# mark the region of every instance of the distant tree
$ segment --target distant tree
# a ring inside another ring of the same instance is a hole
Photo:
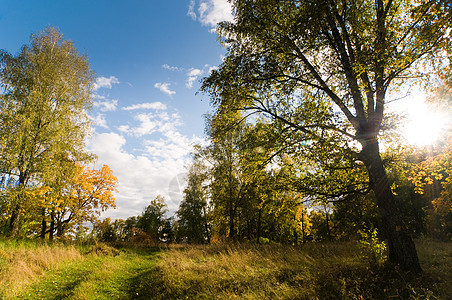
[[[165,214],[167,211],[167,206],[164,197],[159,194],[155,199],[151,200],[150,204],[146,207],[143,213],[137,222],[137,228],[140,229],[148,235],[152,239],[154,243],[160,242],[163,237],[163,230],[166,221]]]
[[[103,220],[94,222],[94,226],[93,229],[98,240],[104,242],[113,242],[117,240],[117,234],[114,227],[114,223],[111,222],[111,218],[108,217]]]
[[[136,216],[130,216],[132,217],[128,217],[125,221],[124,229],[125,233],[125,240],[128,241],[132,239],[136,232],[137,228],[137,223],[139,218]]]
[[[124,233],[125,223],[124,219],[116,219],[113,221],[108,217],[103,220],[96,220],[93,224],[93,231],[96,239],[103,242],[111,242],[124,241],[125,239]]]
[[[202,243],[209,242],[210,236],[207,214],[207,207],[206,192],[203,185],[207,179],[205,165],[199,160],[194,160],[190,167],[187,175],[188,181],[187,186],[184,190],[184,197],[179,206],[179,208],[176,214],[178,218],[177,235],[179,240],[188,242],[189,243]]]
[[[231,239],[235,239],[237,231],[236,217],[239,206],[242,201],[243,191],[244,186],[241,182],[241,176],[240,154],[237,145],[244,128],[241,125],[231,129],[230,125],[239,117],[238,113],[229,115],[217,115],[211,116],[208,120],[207,130],[210,136],[212,143],[204,149],[203,154],[204,158],[211,164],[210,175],[212,179],[209,186],[211,200],[216,223],[215,225],[220,234]]]
[[[24,46],[16,56],[0,50],[0,84],[3,90],[0,96],[0,173],[15,180],[16,189],[23,189],[42,180],[46,180],[60,172],[57,167],[70,168],[74,164],[59,164],[57,160],[72,161],[84,161],[89,159],[84,143],[89,124],[86,112],[91,106],[91,91],[93,75],[86,57],[79,54],[71,42],[64,39],[56,29],[49,28],[38,34],[31,36],[30,44]],[[24,193],[19,192],[14,199],[7,199],[11,204],[11,210],[8,214],[10,235],[17,235],[25,201]]]
[[[161,241],[165,243],[170,243],[174,241],[175,235],[174,226],[175,222],[174,217],[170,217],[165,219],[163,227],[161,231]]]

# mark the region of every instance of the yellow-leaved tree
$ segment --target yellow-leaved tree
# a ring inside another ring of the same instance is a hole
[[[105,164],[101,169],[97,170],[76,163],[76,170],[74,176],[69,180],[64,188],[56,190],[48,196],[44,204],[46,213],[43,216],[41,227],[41,237],[44,238],[48,233],[49,239],[53,239],[55,233],[58,237],[62,237],[73,230],[78,226],[83,226],[83,223],[96,221],[101,213],[110,207],[116,208],[114,192],[117,192],[118,179],[114,176],[112,170]]]
[[[441,149],[441,152],[436,155],[429,157],[424,161],[418,165],[412,170],[411,179],[415,187],[416,192],[425,196],[428,200],[432,202],[436,216],[431,216],[436,218],[431,223],[437,224],[433,229],[436,237],[442,238],[446,238],[452,234],[452,147],[452,140],[449,140],[449,143]]]

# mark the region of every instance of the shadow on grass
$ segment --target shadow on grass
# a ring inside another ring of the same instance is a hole
[[[389,265],[378,269],[371,269],[363,267],[344,267],[334,270],[326,269],[311,277],[311,280],[305,281],[296,279],[300,273],[293,270],[277,274],[278,282],[273,283],[277,285],[288,285],[296,289],[287,299],[438,299],[433,295],[438,294],[434,287],[434,280],[425,275],[421,276],[414,276],[402,273],[393,267]],[[181,277],[180,281],[170,283],[166,280],[162,269],[156,267],[136,275],[128,281],[130,299],[209,299],[218,298],[225,291],[230,291],[230,297],[242,297],[248,289],[246,282],[235,282],[228,280],[216,280],[216,286]],[[273,294],[267,294],[263,299],[285,299]],[[259,282],[263,282],[266,278],[253,278]]]
[[[40,281],[32,285],[28,291],[20,296],[21,299],[73,299],[77,297],[86,282],[92,281],[94,284],[94,289],[89,291],[85,297],[91,298],[95,295],[104,298],[109,296],[112,290],[116,290],[119,294],[121,299],[126,298],[134,299],[137,295],[132,292],[135,291],[136,281],[148,273],[151,273],[158,256],[162,251],[158,248],[132,247],[123,247],[115,251],[103,251],[108,248],[104,247],[99,251],[89,251],[97,254],[84,261],[69,265],[64,268],[57,270],[46,276]],[[99,278],[103,278],[102,272],[114,261],[118,262],[114,267],[122,266],[115,270],[115,276],[106,277],[102,282],[98,282]],[[125,264],[120,262],[129,260],[137,263],[135,264]]]
[[[392,265],[388,264],[379,268],[348,268],[344,267],[333,272],[327,271],[320,273],[316,279],[316,293],[319,299],[438,299],[433,295],[438,293],[435,288],[435,281],[426,274],[419,275],[415,275],[404,273]]]
[[[65,275],[67,270],[64,270],[58,278],[64,278],[64,281],[47,280],[39,283],[32,288],[33,291],[18,298],[25,299],[47,299],[52,300],[67,299],[74,295],[74,290],[93,272],[90,270],[80,269],[75,271],[73,269],[70,275]]]

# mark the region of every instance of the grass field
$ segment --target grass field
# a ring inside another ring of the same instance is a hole
[[[411,276],[389,266],[371,266],[361,255],[356,243],[309,244],[297,247],[277,245],[251,245],[241,244],[194,246],[172,246],[168,248],[122,247],[112,247],[104,244],[83,246],[59,244],[48,244],[37,241],[15,240],[0,240],[0,299],[7,299],[452,299],[452,244],[432,241],[418,241],[417,245],[424,272],[423,276]]]

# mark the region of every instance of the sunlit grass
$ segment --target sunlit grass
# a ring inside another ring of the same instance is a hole
[[[434,299],[435,294],[446,298],[450,296],[447,286],[443,286],[432,279],[433,274],[447,277],[452,264],[451,249],[436,257],[441,263],[441,269],[432,269],[428,264],[425,268],[427,274],[419,277],[407,275],[392,266],[371,266],[360,254],[358,245],[352,241],[347,243],[309,244],[298,247],[293,247],[278,245],[229,245],[176,247],[167,251],[157,264],[154,272],[148,274],[147,285],[142,287],[141,294],[148,294],[152,291],[156,299],[334,299],[386,299],[390,298],[401,299],[409,298],[416,299]],[[435,251],[428,250],[436,244],[425,244],[421,242],[420,252],[424,260],[430,260]]]
[[[42,243],[38,241],[20,240],[14,240],[0,239],[0,295],[11,297],[16,295],[29,283],[49,270],[60,267],[62,264],[77,260],[83,259],[81,254],[73,245],[53,244]]]
[[[75,262],[55,271],[50,272],[46,277],[30,286],[28,290],[20,296],[26,299],[130,299],[137,296],[136,287],[137,278],[144,272],[148,272],[154,266],[156,259],[156,251],[151,249],[147,249],[140,251],[120,251],[114,254],[95,254],[93,253],[87,254],[84,260]]]
[[[452,293],[449,286],[452,281],[452,243],[417,240],[417,247],[424,272],[423,276],[411,276],[390,265],[372,265],[362,257],[357,242],[311,243],[296,247],[274,244],[267,245],[241,244],[202,245],[198,246],[176,245],[161,249],[124,245],[116,248],[103,244],[79,245],[48,244],[37,241],[0,240],[0,299],[219,299],[430,299],[452,299]]]

